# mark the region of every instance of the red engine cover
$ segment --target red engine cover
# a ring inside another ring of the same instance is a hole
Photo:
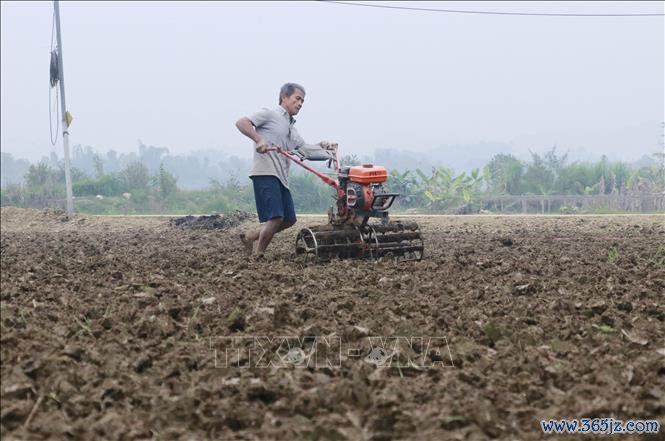
[[[378,183],[382,183],[386,181],[388,177],[388,173],[385,167],[367,164],[360,166],[352,166],[349,170],[349,177],[350,181],[363,184]]]

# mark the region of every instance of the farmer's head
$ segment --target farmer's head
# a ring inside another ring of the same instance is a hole
[[[304,87],[295,83],[286,83],[281,88],[279,98],[279,104],[292,116],[298,113],[304,103],[305,93]]]

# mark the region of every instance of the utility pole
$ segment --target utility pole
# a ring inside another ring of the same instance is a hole
[[[67,197],[66,201],[68,217],[72,217],[74,213],[73,198],[70,164],[69,141],[69,126],[71,121],[71,117],[66,109],[63,58],[60,20],[59,7],[59,0],[54,0],[54,8],[56,25],[57,41],[58,65],[60,92],[63,136],[65,167],[65,173],[66,193]]]

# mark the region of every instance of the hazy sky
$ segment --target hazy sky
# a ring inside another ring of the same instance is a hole
[[[338,141],[345,152],[368,153],[383,146],[420,151],[436,147],[483,142],[509,142],[517,149],[543,150],[554,145],[574,151],[609,152],[630,159],[658,151],[664,119],[665,38],[663,17],[543,17],[452,14],[383,9],[315,2],[60,2],[67,106],[74,117],[70,144],[91,145],[99,150],[136,151],[138,140],[180,153],[203,148],[217,148],[249,156],[250,145],[234,126],[235,120],[264,106],[276,106],[279,87],[286,81],[300,82],[308,91],[297,125],[305,139],[314,143],[324,139]],[[48,85],[53,4],[45,2],[1,2],[1,150],[33,160],[55,149],[62,152],[61,138],[55,148],[49,142]],[[664,2],[408,2],[408,6],[472,10],[581,13],[664,12]],[[395,6],[407,2],[378,2]]]

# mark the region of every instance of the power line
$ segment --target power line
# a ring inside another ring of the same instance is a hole
[[[665,16],[665,13],[633,13],[613,14],[609,13],[597,14],[565,13],[540,13],[518,12],[481,11],[449,9],[421,8],[416,7],[396,6],[361,3],[355,3],[327,0],[315,0],[320,2],[348,6],[357,6],[388,9],[416,11],[448,13],[467,14],[496,15],[525,16],[541,16],[564,17],[634,17],[657,16]]]

